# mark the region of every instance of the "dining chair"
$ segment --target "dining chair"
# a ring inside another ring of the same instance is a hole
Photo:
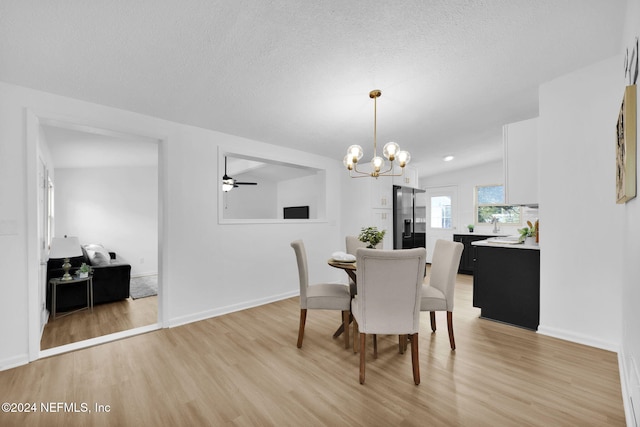
[[[359,240],[357,236],[349,235],[345,236],[346,252],[347,253],[355,256],[356,254],[357,249],[362,248],[366,248],[367,244],[366,242],[363,242]]]
[[[352,301],[352,313],[355,321],[354,331],[359,331],[360,349],[360,364],[359,379],[361,384],[365,382],[366,340],[367,334],[374,334],[374,358],[377,358],[377,342],[375,338],[377,334],[409,336],[411,343],[413,378],[416,385],[420,383],[418,348],[418,336],[420,321],[420,301],[426,255],[425,248],[394,250],[368,249],[357,249],[356,259],[357,267],[356,279],[357,285],[357,294]]]
[[[362,248],[366,248],[367,244],[366,242],[361,242],[357,236],[347,235],[345,239],[346,253],[355,256],[357,249]],[[356,294],[357,290],[355,282],[349,277],[349,284],[350,290],[352,297]]]
[[[457,273],[464,245],[460,242],[456,242],[439,239],[435,244],[428,283],[422,285],[420,311],[430,311],[430,320],[432,332],[436,332],[436,326],[435,311],[446,311],[447,315],[447,324],[450,344],[452,351],[456,348],[453,329],[453,320],[452,315],[454,304],[454,293]]]
[[[291,242],[291,247],[295,250],[299,275],[300,297],[300,320],[297,347],[301,348],[303,340],[307,313],[307,309],[341,310],[344,330],[345,344],[345,348],[349,348],[349,332],[350,310],[351,297],[348,285],[344,284],[326,283],[309,285],[307,257],[304,244],[301,239]]]
[[[350,254],[355,256],[357,249],[362,248],[366,248],[368,244],[359,240],[357,236],[347,235],[345,239],[346,253]],[[349,279],[349,284],[352,297],[356,294],[357,290],[355,282],[351,279]],[[383,240],[376,245],[375,249],[384,249],[383,244]]]

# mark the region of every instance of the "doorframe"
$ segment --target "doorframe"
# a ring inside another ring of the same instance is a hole
[[[166,204],[168,187],[167,182],[167,153],[168,136],[154,134],[150,132],[123,128],[119,123],[111,122],[97,123],[89,120],[47,112],[40,112],[25,107],[26,129],[25,135],[26,139],[26,205],[27,269],[26,273],[28,290],[28,359],[31,362],[40,358],[88,347],[159,329],[164,326],[168,307],[168,286],[165,280],[168,276],[166,254],[166,233],[167,225]],[[38,144],[41,125],[48,125],[106,135],[134,137],[157,141],[158,147],[158,306],[158,318],[155,324],[90,339],[42,351],[40,350],[41,328],[39,292],[40,258],[38,236],[38,178]]]

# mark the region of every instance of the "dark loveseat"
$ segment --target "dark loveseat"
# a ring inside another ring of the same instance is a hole
[[[71,269],[69,274],[73,275],[83,262],[91,266],[93,278],[93,285],[94,305],[121,300],[129,297],[131,264],[119,261],[114,252],[109,252],[109,260],[105,260],[95,256],[92,251],[87,251],[87,247],[82,247],[83,256],[70,258]],[[58,287],[57,292],[57,311],[62,312],[87,305],[86,284],[82,282]],[[62,277],[63,273],[62,265],[64,260],[50,258],[47,263],[47,307],[51,312],[51,287],[49,283],[49,279]]]

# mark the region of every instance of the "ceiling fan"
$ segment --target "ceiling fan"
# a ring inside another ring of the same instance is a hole
[[[222,190],[225,192],[231,191],[232,189],[237,187],[241,185],[257,185],[257,182],[239,182],[232,178],[227,175],[227,158],[225,155],[225,169],[224,174],[222,178]]]

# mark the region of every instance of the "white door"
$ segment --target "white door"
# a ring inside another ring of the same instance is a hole
[[[426,223],[426,238],[427,262],[431,262],[436,240],[441,239],[453,241],[453,235],[456,231],[457,221],[457,186],[447,186],[445,187],[439,187],[427,188],[425,193],[426,199],[427,214]]]
[[[40,318],[40,327],[42,328],[46,320],[45,304],[46,300],[46,265],[48,256],[49,232],[49,206],[50,202],[49,197],[49,180],[48,171],[46,167],[45,162],[39,159],[38,172],[38,190],[37,194],[38,198],[38,225],[39,259],[40,263],[39,274],[39,295],[38,299]]]

